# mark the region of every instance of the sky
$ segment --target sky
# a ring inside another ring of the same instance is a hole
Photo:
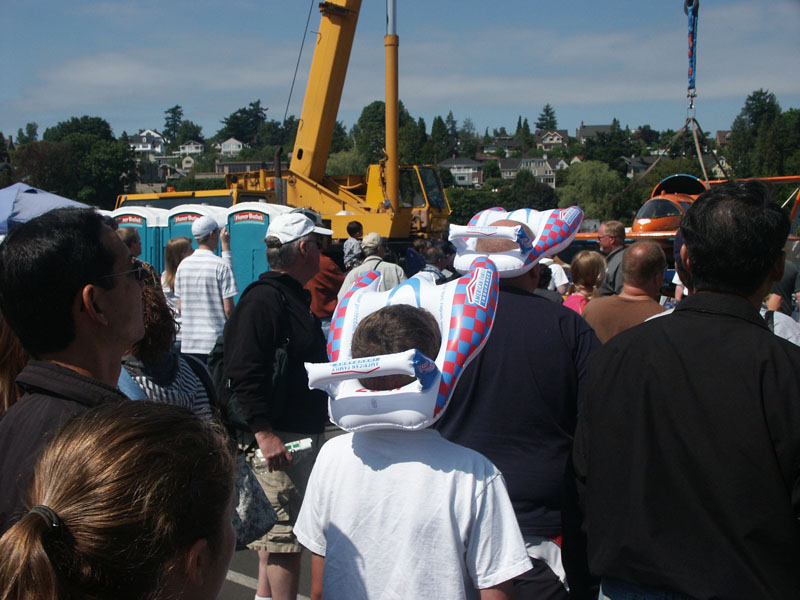
[[[206,138],[217,133],[222,118],[260,98],[269,118],[281,121],[286,110],[299,117],[320,16],[317,0],[178,0],[164,1],[3,0],[0,42],[0,132],[13,135],[28,122],[37,122],[40,136],[46,128],[74,116],[100,116],[109,122],[116,135],[163,128],[165,110],[179,104],[186,118],[202,126]],[[547,102],[555,109],[559,127],[573,135],[579,125],[609,124],[614,117],[633,129],[646,123],[656,130],[679,129],[687,118],[687,23],[682,0],[459,0],[396,0],[400,56],[400,98],[413,117],[424,117],[429,131],[433,117],[452,111],[459,125],[468,117],[480,133],[504,126],[513,134],[519,115],[533,124]],[[728,129],[750,93],[761,88],[774,92],[783,110],[800,107],[800,0],[702,0],[699,13],[695,117],[705,131]],[[365,105],[384,98],[385,1],[363,0],[338,118],[351,128]],[[311,19],[293,94],[288,97],[310,8]]]

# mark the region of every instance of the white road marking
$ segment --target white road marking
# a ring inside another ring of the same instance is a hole
[[[257,579],[251,577],[235,571],[229,570],[227,573],[226,579],[232,582],[243,586],[253,590],[257,590]],[[308,597],[298,594],[297,599],[300,600],[310,600]]]

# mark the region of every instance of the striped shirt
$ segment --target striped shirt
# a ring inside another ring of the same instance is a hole
[[[212,413],[206,389],[187,361],[193,359],[176,356],[177,362],[177,367],[171,380],[168,382],[144,373],[142,364],[131,356],[123,358],[123,365],[133,380],[144,392],[148,400],[187,408],[197,415],[207,417]]]
[[[239,293],[230,263],[230,259],[226,260],[215,255],[209,250],[199,249],[180,263],[176,273],[174,291],[181,304],[181,351],[185,353],[208,354],[212,349],[218,336],[222,333],[226,319],[223,307],[223,299],[232,298]]]

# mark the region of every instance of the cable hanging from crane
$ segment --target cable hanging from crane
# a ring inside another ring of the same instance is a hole
[[[284,115],[283,124],[285,125],[293,91],[298,71],[304,45],[308,31],[314,3],[314,0],[311,0],[307,20],[295,69]]]
[[[670,148],[680,139],[682,151],[685,146],[686,132],[691,130],[695,149],[705,181],[709,181],[702,153],[702,146],[709,146],[700,126],[695,117],[694,99],[696,95],[696,67],[699,0],[684,0],[684,11],[688,17],[688,57],[689,61],[687,97],[689,98],[686,121],[673,137],[663,148],[659,156],[649,167],[613,198],[601,207],[601,210],[614,203],[649,174],[666,154],[666,150]],[[712,153],[715,162],[725,176],[729,177],[727,172],[718,159],[716,155]],[[682,165],[683,153],[680,154],[679,171]]]

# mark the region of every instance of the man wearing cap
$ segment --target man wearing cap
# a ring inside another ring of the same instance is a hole
[[[311,295],[303,286],[319,271],[321,235],[332,235],[331,230],[316,226],[312,220],[300,212],[280,214],[271,221],[265,238],[267,259],[270,269],[244,291],[224,331],[225,373],[251,433],[243,441],[254,439],[263,456],[262,462],[249,455],[261,484],[277,512],[279,520],[267,535],[249,546],[259,552],[259,576],[255,598],[296,599],[299,579],[301,546],[292,532],[327,419],[327,397],[324,392],[309,389],[304,362],[327,362],[326,347],[319,320],[310,310]],[[283,444],[308,437],[312,438],[312,448],[295,461]],[[285,354],[286,360],[283,369],[275,357]]]
[[[353,283],[363,274],[374,270],[380,272],[382,276],[379,286],[378,291],[385,291],[393,288],[407,279],[403,269],[398,265],[384,261],[385,252],[383,239],[378,233],[372,232],[364,237],[361,244],[365,257],[364,261],[358,266],[349,271],[339,292],[338,297],[340,302]]]
[[[213,217],[203,216],[192,223],[192,234],[199,248],[181,262],[176,272],[174,288],[181,320],[181,351],[195,356],[205,362],[234,307],[233,299],[239,292],[231,266],[230,235],[226,227],[222,231]],[[222,258],[213,254],[222,240]]]

